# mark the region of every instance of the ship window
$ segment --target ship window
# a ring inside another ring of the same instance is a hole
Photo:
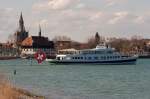
[[[115,56],[115,58],[118,58],[118,56]]]
[[[77,57],[74,58],[77,59]]]
[[[80,58],[83,59],[83,57]]]
[[[57,60],[60,60],[60,57],[57,57]]]
[[[105,52],[101,51],[97,51],[97,54],[103,54]]]
[[[103,59],[106,60],[106,57],[104,55]]]
[[[106,53],[111,54],[112,54],[112,51],[109,51]]]
[[[107,56],[107,59],[109,59],[109,56]]]
[[[98,60],[98,57],[94,57],[95,60]]]
[[[93,54],[95,54],[95,51],[90,52]]]
[[[89,57],[87,58],[90,60],[93,58]]]

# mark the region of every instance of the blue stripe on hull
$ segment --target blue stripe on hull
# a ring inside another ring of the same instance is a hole
[[[61,61],[50,61],[50,63],[61,64],[83,64],[81,63],[86,64],[110,64],[108,65],[113,64],[111,65],[116,64],[121,64],[119,65],[124,64],[136,64],[136,59],[131,59],[129,60],[123,60],[109,61],[99,61],[91,62],[81,61],[83,62],[79,62],[75,61],[77,62],[69,61],[71,62]]]

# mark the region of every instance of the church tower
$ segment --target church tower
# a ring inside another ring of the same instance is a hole
[[[20,16],[19,23],[19,31],[21,32],[25,32],[24,22],[22,14],[22,11]]]
[[[39,24],[39,37],[41,37],[41,26]]]
[[[22,12],[21,13],[19,21],[19,28],[15,34],[15,42],[18,44],[16,45],[20,45],[24,39],[25,40],[28,36],[28,33],[25,29],[23,17]]]

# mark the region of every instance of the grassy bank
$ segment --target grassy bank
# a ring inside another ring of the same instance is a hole
[[[5,76],[1,75],[0,76],[0,99],[45,99],[45,97],[36,95],[28,91],[21,89],[13,87],[8,81]]]

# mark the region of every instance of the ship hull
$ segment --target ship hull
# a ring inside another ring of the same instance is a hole
[[[114,64],[122,65],[135,64],[136,64],[137,59],[135,58],[133,59],[129,59],[119,60],[105,61],[61,61],[50,59],[52,60],[46,60],[50,63],[57,64],[102,64],[105,65],[103,64],[110,65],[116,65]]]

